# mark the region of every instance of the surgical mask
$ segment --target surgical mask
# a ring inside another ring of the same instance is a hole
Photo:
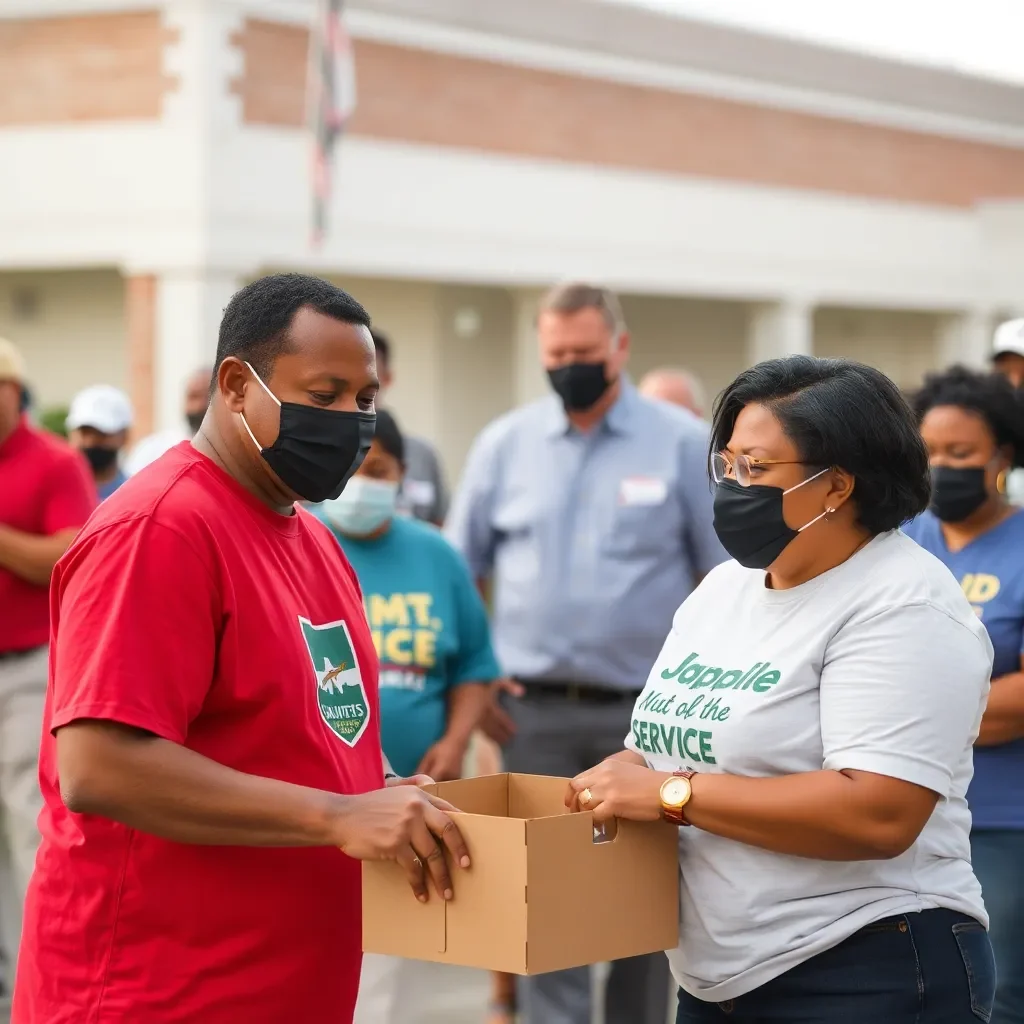
[[[114,465],[118,458],[119,450],[100,446],[89,446],[81,449],[82,453],[87,460],[93,472],[97,474],[106,472]]]
[[[348,484],[340,496],[324,502],[322,507],[324,514],[330,523],[343,533],[355,536],[365,536],[373,533],[392,519],[395,513],[398,491],[397,483],[356,476]]]
[[[246,363],[255,378],[280,409],[280,424],[277,438],[270,448],[261,447],[244,416],[240,414],[244,426],[266,462],[285,485],[301,498],[316,503],[338,497],[347,483],[362,463],[373,439],[376,419],[375,414],[338,411],[289,402],[281,402],[270,390],[250,364]]]
[[[609,388],[611,383],[606,377],[606,363],[575,363],[546,371],[552,387],[562,400],[566,409],[572,411],[584,411],[596,404]]]
[[[830,471],[826,468],[789,489],[763,485],[752,485],[744,487],[734,480],[726,479],[717,485],[714,501],[714,528],[719,539],[728,554],[742,565],[749,568],[766,569],[774,562],[793,539],[834,509],[828,509],[798,529],[791,528],[785,521],[783,509],[783,497]]]
[[[954,523],[963,521],[980,508],[988,497],[984,467],[958,467],[936,466],[931,469],[932,485],[931,509],[940,521]]]

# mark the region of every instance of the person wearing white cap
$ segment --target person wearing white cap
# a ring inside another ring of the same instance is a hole
[[[119,465],[118,457],[126,442],[133,417],[130,400],[124,392],[110,385],[95,385],[82,390],[73,399],[65,424],[71,445],[80,450],[90,464],[100,500],[107,499],[127,478]]]
[[[1022,403],[1024,403],[1024,317],[1003,322],[995,331],[993,342],[993,363],[995,370],[1007,378],[1018,390]],[[1006,480],[1006,492],[1008,500],[1014,505],[1024,506],[1024,469],[1017,468],[1009,473]]]
[[[1024,387],[1024,317],[1003,322],[995,331],[993,342],[993,362],[996,370],[1008,378],[1015,387],[1020,388]]]

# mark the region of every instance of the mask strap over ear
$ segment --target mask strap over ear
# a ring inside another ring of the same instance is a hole
[[[784,491],[784,495],[796,490],[818,478],[831,470],[831,466],[822,470],[798,484]],[[830,514],[836,512],[835,508],[830,507],[797,530],[798,534],[805,530]]]
[[[260,385],[279,407],[281,407],[281,402],[273,393],[262,380],[258,373],[254,369],[250,363],[246,360],[245,364],[251,372]],[[262,452],[264,447],[258,442],[245,417],[244,413],[240,413],[241,420],[245,428],[257,449]]]

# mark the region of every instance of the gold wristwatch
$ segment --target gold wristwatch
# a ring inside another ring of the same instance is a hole
[[[660,799],[663,818],[667,821],[680,826],[689,826],[689,822],[685,820],[684,810],[692,795],[692,788],[691,779],[697,773],[692,770],[681,770],[673,773],[672,777],[666,780],[660,788]]]

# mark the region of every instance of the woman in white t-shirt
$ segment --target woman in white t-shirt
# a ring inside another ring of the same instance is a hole
[[[681,990],[678,1024],[731,1021],[740,1024],[962,1024],[991,1018],[994,966],[981,891],[970,864],[970,816],[964,796],[972,774],[972,751],[989,685],[993,650],[986,633],[948,569],[898,531],[900,524],[926,509],[929,498],[929,462],[912,413],[892,382],[878,371],[852,362],[797,356],[759,364],[741,374],[719,398],[711,431],[716,531],[734,560],[714,569],[675,613],[673,627],[635,705],[625,751],[573,780],[566,801],[596,817],[675,821],[680,828],[681,944],[668,954]]]

